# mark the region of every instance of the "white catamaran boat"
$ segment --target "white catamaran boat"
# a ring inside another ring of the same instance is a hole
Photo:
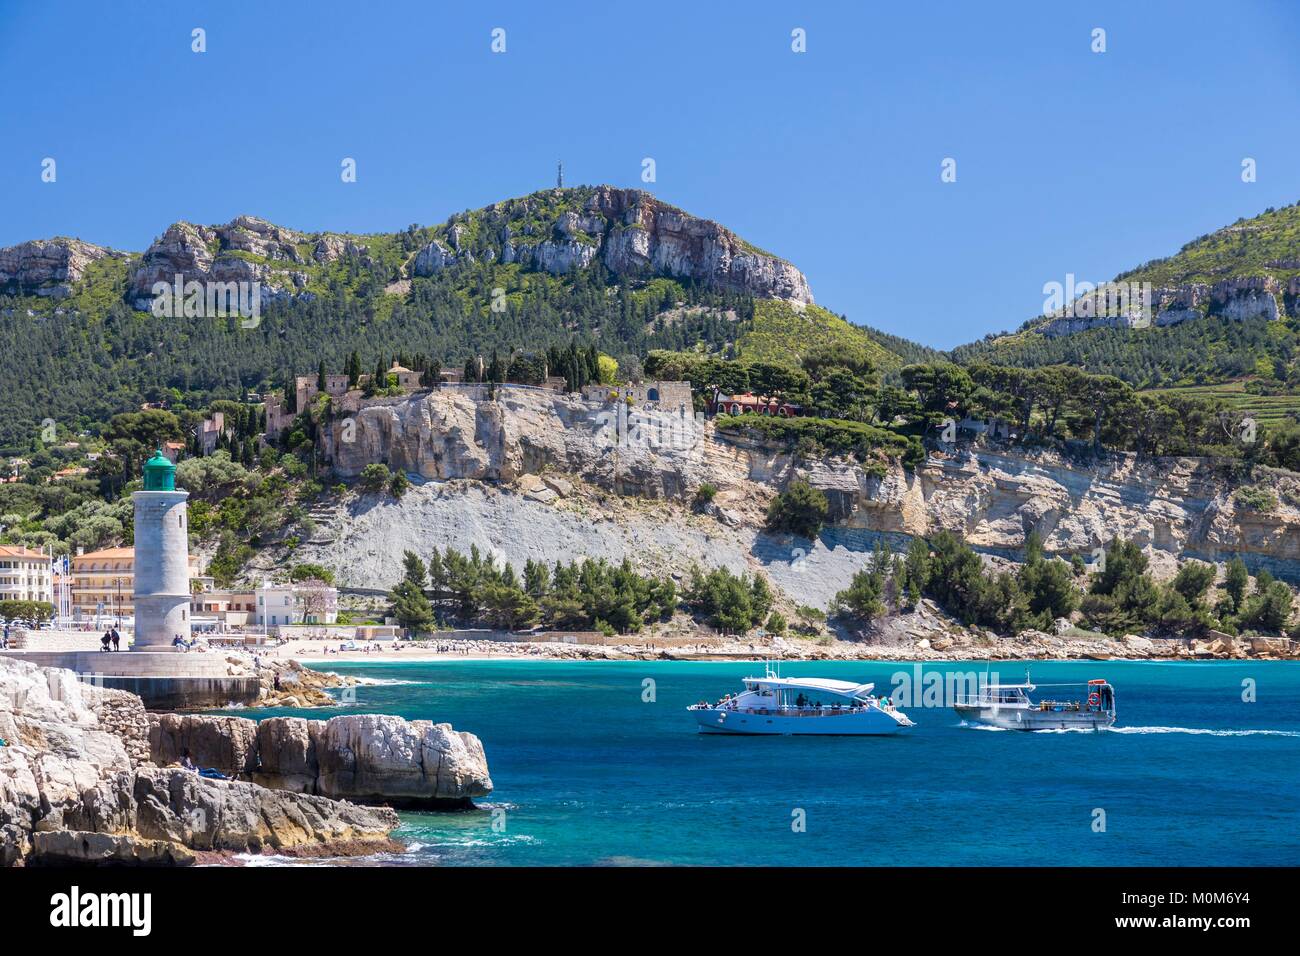
[[[991,684],[980,688],[977,694],[957,697],[954,709],[961,718],[969,722],[1015,730],[1100,730],[1109,728],[1116,719],[1114,688],[1103,680],[1090,680],[1084,685],[1041,685],[1046,686],[1086,686],[1086,700],[1042,700],[1035,703],[1028,695],[1037,688],[1027,674],[1024,684]]]
[[[770,664],[762,677],[744,678],[744,693],[726,696],[715,704],[702,701],[687,709],[695,716],[700,733],[751,735],[889,735],[916,725],[886,698],[878,698],[872,694],[874,684],[819,678],[782,678]]]

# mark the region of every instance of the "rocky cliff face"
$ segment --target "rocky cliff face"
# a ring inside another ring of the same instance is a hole
[[[530,225],[525,232],[507,224],[479,254],[557,274],[574,272],[599,260],[617,276],[665,275],[699,282],[713,287],[745,292],[760,298],[781,299],[804,305],[814,301],[805,276],[791,264],[754,248],[717,223],[687,214],[642,191],[601,186],[591,190],[579,208],[561,211],[541,234]],[[416,276],[428,276],[462,259],[474,259],[474,254],[462,241],[463,227],[451,226],[444,240],[433,240],[417,253],[411,268]],[[515,201],[510,213],[518,219],[531,218],[543,200],[530,198]]]
[[[680,497],[697,487],[708,475],[704,427],[689,410],[635,409],[630,418],[626,406],[533,389],[500,387],[495,401],[478,400],[468,391],[450,388],[365,407],[349,418],[333,421],[325,434],[325,451],[341,474],[354,477],[369,463],[382,462],[428,479],[446,480],[464,478],[506,483],[548,467],[607,484],[623,493],[657,497]]]
[[[1074,464],[1054,454],[983,448],[955,456],[931,454],[925,465],[911,473],[897,465],[883,478],[868,477],[852,466],[824,464],[806,470],[810,483],[825,489],[842,514],[842,528],[917,535],[945,529],[960,532],[975,547],[1016,555],[1031,531],[1039,532],[1051,552],[1085,556],[1117,536],[1135,541],[1149,550],[1157,564],[1182,557],[1221,562],[1239,554],[1253,569],[1266,569],[1291,581],[1300,580],[1300,508],[1300,477],[1284,472],[1262,473],[1259,482],[1273,491],[1279,504],[1268,512],[1245,507],[1234,494],[1237,486],[1218,477],[1205,459],[1177,458],[1141,463],[1131,456],[1117,456],[1100,465]]]
[[[286,295],[301,294],[310,279],[306,267],[334,261],[344,256],[366,257],[366,248],[349,237],[329,233],[311,236],[250,216],[241,216],[225,225],[209,227],[180,222],[174,224],[144,252],[139,266],[130,277],[128,297],[136,308],[148,309],[152,298],[152,288],[155,282],[173,283],[179,273],[184,281],[260,282],[263,302]]]
[[[716,434],[710,424],[694,422],[683,428],[674,413],[646,411],[644,421],[620,422],[615,406],[534,390],[501,388],[497,402],[475,401],[451,388],[361,410],[351,425],[352,442],[344,442],[339,421],[327,434],[327,447],[341,473],[355,476],[368,463],[381,461],[432,481],[398,504],[355,503],[339,518],[334,536],[310,542],[302,560],[323,560],[355,586],[386,587],[399,576],[402,547],[426,550],[429,543],[497,550],[519,568],[526,557],[555,559],[554,550],[646,561],[681,572],[691,562],[762,568],[783,588],[823,605],[843,586],[881,535],[903,538],[948,529],[962,533],[977,548],[1014,557],[1030,531],[1041,533],[1050,551],[1091,559],[1091,551],[1119,535],[1148,547],[1158,571],[1187,556],[1219,562],[1238,554],[1252,567],[1300,582],[1300,475],[1261,471],[1255,479],[1277,502],[1268,510],[1253,510],[1204,459],[1165,459],[1151,463],[1117,455],[1100,464],[1074,463],[1056,454],[986,445],[955,456],[934,453],[914,471],[896,465],[879,478],[846,461],[803,462],[766,443]],[[835,522],[816,543],[778,539],[761,532],[763,509],[773,494],[796,476],[827,492]],[[674,517],[628,509],[621,514],[592,488],[680,503]],[[695,491],[706,480],[719,489],[706,542],[696,525],[705,519],[683,513]],[[553,473],[580,478],[579,487],[557,492]],[[501,486],[499,493],[461,487],[462,478]]]
[[[1052,338],[1099,328],[1126,328],[1161,327],[1212,317],[1238,321],[1253,318],[1276,319],[1285,313],[1283,302],[1300,294],[1300,276],[1283,281],[1271,275],[1233,277],[1211,285],[1200,283],[1153,289],[1149,306],[1139,304],[1135,295],[1130,298],[1132,308],[1122,314],[1108,307],[1104,297],[1098,294],[1087,296],[1087,306],[1075,306],[1075,314],[1052,317],[1035,327],[1035,331]]]
[[[105,257],[123,257],[122,253],[75,239],[57,238],[25,242],[15,246],[0,249],[0,292],[22,295],[35,295],[58,299],[70,294],[72,285],[81,280],[89,264]]]

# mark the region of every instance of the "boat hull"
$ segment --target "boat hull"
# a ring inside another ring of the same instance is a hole
[[[1101,730],[1109,728],[1115,722],[1115,714],[1093,711],[1059,711],[1003,707],[999,708],[976,706],[957,706],[953,708],[964,721],[1013,730],[1031,731],[1040,730]]]
[[[693,710],[700,733],[736,735],[877,736],[898,734],[913,725],[909,722],[902,723],[889,713],[873,709],[856,712],[818,716],[788,716],[711,708]]]

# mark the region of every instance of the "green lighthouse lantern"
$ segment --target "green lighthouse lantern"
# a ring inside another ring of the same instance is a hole
[[[143,470],[143,491],[175,491],[175,466],[164,455],[161,449],[157,449],[154,456],[145,463]]]

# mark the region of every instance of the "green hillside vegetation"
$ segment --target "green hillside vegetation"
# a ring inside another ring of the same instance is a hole
[[[1300,391],[1300,318],[1294,298],[1284,293],[1278,297],[1283,317],[1271,322],[1262,318],[1240,321],[1210,316],[1173,326],[1138,329],[1095,329],[1050,339],[1032,330],[1047,320],[1041,316],[1027,321],[1017,333],[995,334],[952,351],[953,360],[961,363],[982,362],[1030,367],[1070,364],[1097,374],[1113,375],[1142,390],[1218,384],[1253,376],[1262,391]],[[1153,260],[1116,276],[1114,282],[1150,282],[1154,290],[1198,284],[1211,285],[1228,279],[1267,276],[1275,278],[1283,289],[1300,273],[1300,203],[1239,221],[1188,243],[1174,256]]]
[[[1274,388],[1300,390],[1300,368],[1296,363],[1300,321],[1288,318],[1270,321],[1259,317],[1240,321],[1209,319],[1160,328],[1134,329],[1101,328],[1053,338],[1029,331],[989,338],[952,350],[952,360],[964,364],[982,362],[1031,368],[1067,364],[1098,374],[1114,375],[1135,386],[1144,389],[1213,384],[1254,374]]]
[[[772,362],[797,366],[805,355],[820,351],[844,349],[865,355],[876,368],[887,375],[910,363],[934,360],[940,353],[900,338],[850,323],[845,319],[817,305],[799,308],[785,301],[763,300],[755,303],[752,327],[741,336],[737,344],[737,356],[746,361]]]
[[[0,452],[23,453],[39,447],[40,422],[47,417],[71,432],[97,431],[112,415],[137,409],[144,403],[162,403],[172,410],[201,409],[214,399],[236,400],[286,382],[292,375],[313,373],[321,361],[335,370],[356,350],[367,368],[395,353],[427,355],[434,361],[460,367],[469,356],[567,345],[575,340],[613,356],[646,354],[651,349],[703,348],[720,352],[748,325],[755,305],[749,296],[658,277],[630,278],[620,283],[601,265],[562,277],[487,261],[459,262],[430,277],[415,277],[405,298],[382,292],[393,278],[402,249],[418,247],[422,232],[395,239],[375,263],[347,257],[313,273],[314,295],[267,303],[257,328],[244,329],[236,318],[166,318],[135,310],[123,300],[128,266],[121,260],[95,264],[72,298],[57,305],[43,298],[0,296]],[[491,309],[493,288],[504,288],[509,307],[500,313]],[[676,309],[670,322],[662,314]]]
[[[715,418],[717,430],[741,434],[749,433],[771,440],[791,444],[803,457],[813,459],[827,455],[852,456],[864,463],[876,462],[880,465],[892,460],[900,460],[909,465],[915,465],[924,460],[924,451],[918,438],[862,422],[821,418],[785,418],[748,414],[737,415],[721,414]],[[869,468],[868,471],[883,475],[884,467]]]
[[[1116,281],[1150,281],[1156,288],[1197,283],[1211,284],[1230,277],[1267,274],[1286,280],[1300,273],[1300,203],[1276,209],[1271,207],[1257,217],[1239,219],[1231,225],[1188,242],[1174,256],[1150,261],[1116,277]]]
[[[1054,622],[1080,609],[1085,627],[1117,637],[1132,633],[1160,636],[1202,636],[1212,629],[1230,633],[1296,634],[1292,628],[1294,595],[1290,587],[1263,570],[1252,579],[1240,558],[1229,562],[1224,583],[1215,588],[1215,567],[1195,560],[1182,562],[1174,579],[1160,585],[1149,574],[1147,556],[1136,543],[1114,538],[1107,547],[1104,569],[1091,574],[1079,554],[1070,562],[1046,554],[1037,532],[1028,535],[1023,562],[1015,572],[991,570],[957,533],[942,531],[927,540],[915,537],[905,554],[895,554],[881,546],[834,601],[830,611],[846,622],[862,623],[883,614],[913,610],[923,595],[967,625],[981,625],[1002,634],[1016,634],[1028,628],[1048,630]]]
[[[1215,385],[1176,387],[1139,393],[1165,399],[1180,398],[1204,401],[1250,417],[1263,426],[1274,426],[1292,422],[1300,412],[1300,396],[1289,394],[1258,394],[1249,390],[1259,384],[1256,380],[1244,381],[1239,380]]]

